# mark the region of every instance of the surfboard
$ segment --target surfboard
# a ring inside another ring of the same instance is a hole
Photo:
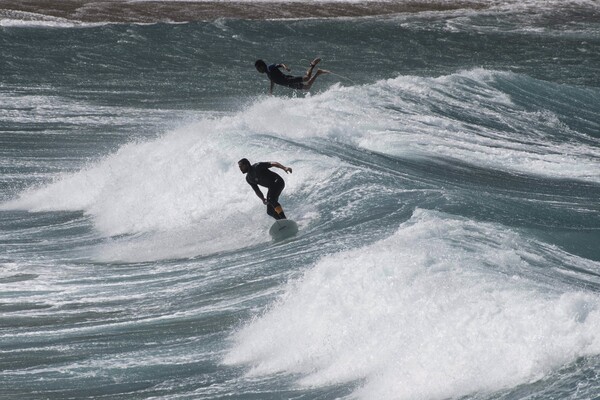
[[[285,239],[294,236],[298,231],[298,226],[296,222],[292,220],[286,219],[276,220],[268,232],[275,241]]]

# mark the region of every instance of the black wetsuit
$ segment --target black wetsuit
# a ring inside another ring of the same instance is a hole
[[[260,198],[264,197],[258,186],[259,185],[268,188],[267,199],[267,214],[276,219],[286,219],[285,215],[282,211],[277,213],[275,209],[281,209],[278,199],[285,186],[285,183],[282,177],[269,169],[272,165],[267,162],[261,162],[252,165],[246,175],[246,181]]]
[[[303,77],[296,77],[291,75],[287,75],[283,74],[275,64],[270,64],[272,65],[267,66],[267,75],[271,81],[277,84],[289,87],[295,89],[303,89],[305,84],[304,83]]]

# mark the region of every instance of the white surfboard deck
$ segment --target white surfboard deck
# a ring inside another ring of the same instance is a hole
[[[292,220],[286,219],[276,220],[269,230],[269,233],[274,240],[280,240],[288,238],[295,235],[298,231],[298,226],[296,222]]]

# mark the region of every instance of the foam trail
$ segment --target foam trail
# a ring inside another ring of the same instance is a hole
[[[250,364],[249,376],[260,376],[280,373],[301,374],[300,383],[309,387],[336,384],[360,380],[366,383],[354,394],[363,399],[400,399],[457,397],[478,391],[491,391],[535,380],[581,356],[600,353],[600,297],[546,281],[542,273],[535,279],[536,271],[553,267],[555,254],[546,254],[526,245],[519,235],[494,225],[478,223],[428,211],[417,211],[410,221],[402,225],[393,236],[369,246],[324,257],[299,279],[290,283],[281,298],[263,315],[254,320],[234,335],[232,348],[223,360],[228,364]],[[587,266],[599,270],[598,262]]]

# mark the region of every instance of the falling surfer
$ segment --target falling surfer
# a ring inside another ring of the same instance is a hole
[[[267,65],[264,61],[260,59],[255,62],[255,66],[258,72],[262,73],[266,73],[270,81],[270,85],[269,94],[272,95],[274,85],[276,84],[300,90],[309,90],[318,76],[329,73],[327,70],[317,69],[316,73],[313,76],[313,70],[315,67],[321,60],[320,58],[315,58],[310,64],[310,65],[304,76],[298,76],[286,75],[279,69],[282,68],[289,72],[291,70],[284,64],[273,64]]]
[[[286,217],[281,206],[278,201],[278,199],[285,186],[283,178],[276,173],[270,170],[271,167],[276,167],[281,169],[288,173],[292,173],[292,168],[286,167],[277,162],[260,162],[252,165],[247,158],[242,158],[238,163],[239,168],[242,173],[246,175],[246,181],[252,187],[256,194],[263,202],[267,207],[267,214],[277,220],[286,219]],[[260,189],[258,185],[268,188],[266,199]]]

